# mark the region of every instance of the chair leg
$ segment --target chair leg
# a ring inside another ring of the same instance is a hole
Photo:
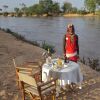
[[[22,93],[22,100],[25,100],[25,94],[23,90]]]
[[[25,100],[25,94],[24,89],[24,85],[22,81],[20,81],[21,88],[22,92],[22,100]]]
[[[36,100],[34,99],[35,97],[30,93],[29,93],[31,100]]]
[[[55,98],[56,97],[52,96],[52,100],[55,100]]]
[[[22,86],[20,81],[18,79],[17,84],[20,90],[22,89]]]
[[[52,97],[52,100],[56,100],[56,96],[54,94]]]

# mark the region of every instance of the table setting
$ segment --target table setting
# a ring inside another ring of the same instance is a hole
[[[49,78],[58,78],[60,86],[64,86],[66,84],[71,84],[72,82],[77,84],[82,82],[83,80],[83,76],[81,72],[79,64],[76,63],[72,61],[70,61],[66,62],[68,63],[64,62],[64,60],[60,58],[56,58],[52,59],[50,58],[45,60],[47,61],[43,64],[42,69],[42,81],[46,82],[46,81],[51,79]]]

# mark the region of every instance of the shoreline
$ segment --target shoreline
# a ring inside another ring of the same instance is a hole
[[[18,63],[19,65],[26,61],[33,61],[42,59],[42,54],[45,50],[42,49],[38,47],[17,39],[13,36],[10,34],[0,30],[0,100],[21,100],[21,93],[19,91],[18,87],[16,83],[16,79],[15,70],[12,60],[14,58],[18,58]],[[100,85],[97,84],[100,84],[100,73],[97,72],[93,70],[89,67],[81,63],[79,63],[83,74],[84,76],[84,80],[82,84],[83,89],[78,91],[77,97],[71,93],[70,95],[72,95],[72,98],[76,98],[76,100],[80,99],[80,100],[84,99],[85,100],[89,100],[85,98],[88,97],[89,99],[94,98],[96,97],[97,99],[95,100],[99,100],[100,89]],[[92,86],[93,88],[90,87]],[[96,91],[96,95],[95,93]],[[68,95],[67,97],[69,97]],[[88,94],[90,95],[87,95]]]
[[[89,14],[82,15],[80,14],[65,14],[62,16],[67,17],[99,17],[99,15]]]
[[[43,16],[43,18],[48,17],[100,17],[100,14],[95,14],[89,13],[91,14],[66,14],[54,16],[50,16],[44,15],[40,16],[36,15],[28,16],[22,16],[24,15],[20,16],[9,16],[11,15],[7,16],[0,15],[0,17],[31,17],[35,18],[38,17],[42,18]]]

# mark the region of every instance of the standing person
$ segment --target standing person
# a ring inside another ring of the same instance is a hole
[[[78,39],[78,35],[75,34],[74,24],[73,26],[73,24],[69,24],[67,27],[67,31],[64,37],[64,44],[63,42],[64,46],[64,52],[65,62],[67,59],[72,61],[77,62],[77,61],[79,57],[79,50]]]

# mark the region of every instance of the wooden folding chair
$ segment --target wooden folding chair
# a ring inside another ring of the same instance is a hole
[[[49,81],[48,81],[45,83],[37,84],[35,78],[32,77],[26,74],[25,74],[18,72],[19,79],[21,83],[22,87],[22,94],[23,92],[22,100],[25,100],[26,98],[26,94],[28,94],[31,99],[32,100],[47,100],[47,97],[49,97],[49,99],[48,100],[55,100],[56,90],[56,80],[58,79],[53,79]]]
[[[40,67],[41,66],[37,66],[39,65],[35,63],[34,65],[34,63],[28,64],[28,63],[24,65],[20,66],[17,66],[15,60],[16,59],[13,59],[13,63],[15,68],[16,74],[17,83],[19,87],[20,88],[21,88],[19,79],[18,74],[18,72],[22,73],[27,74],[34,77],[37,81],[37,82],[41,82],[42,78],[41,80],[42,74]]]
[[[39,69],[36,71],[34,71],[34,76],[37,81],[38,82],[42,82],[42,67],[44,63],[44,61],[36,61],[32,62],[27,62],[24,64],[26,67],[30,67],[34,69]],[[38,66],[38,67],[37,68],[37,66]]]

